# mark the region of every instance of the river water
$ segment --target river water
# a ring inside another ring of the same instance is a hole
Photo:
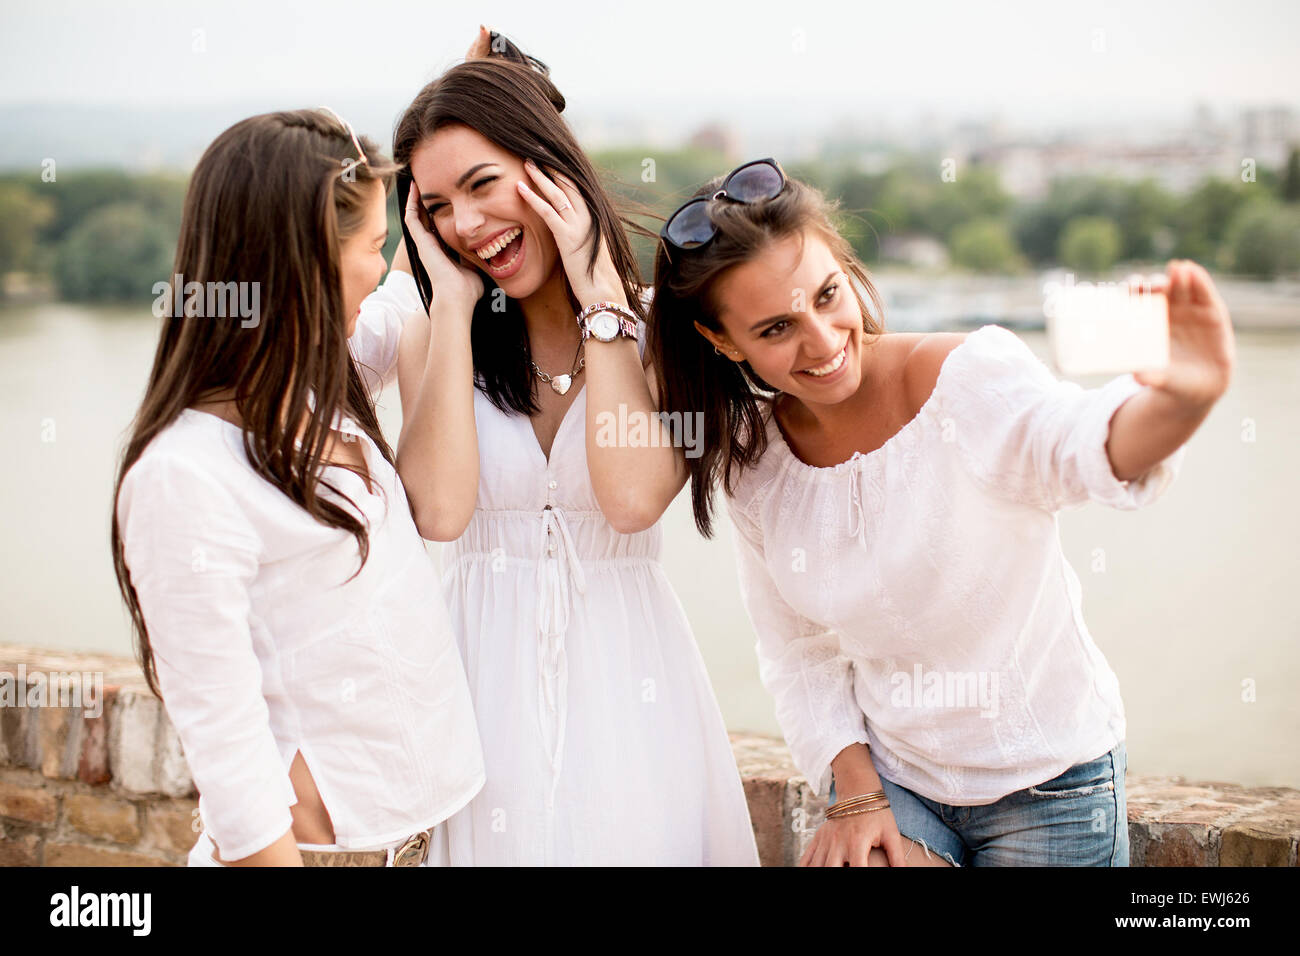
[[[1060,514],[1065,553],[1081,579],[1088,627],[1120,678],[1127,713],[1130,765],[1135,773],[1182,774],[1190,779],[1300,786],[1300,611],[1291,591],[1300,589],[1300,510],[1296,503],[1300,462],[1300,332],[1249,332],[1238,335],[1239,366],[1234,384],[1190,443],[1182,474],[1157,505],[1137,512],[1120,512],[1093,505]],[[11,391],[0,412],[8,464],[0,473],[0,490],[9,504],[3,514],[3,641],[130,654],[130,631],[113,579],[109,545],[110,500],[115,460],[151,365],[158,325],[147,310],[49,304],[0,307],[0,375]],[[685,491],[664,516],[664,563],[693,625],[729,729],[778,734],[772,703],[758,681],[751,630],[738,594],[729,525],[710,542],[696,535]],[[401,417],[395,387],[380,398],[384,428],[394,443]],[[1047,355],[1043,333],[1021,335],[1041,357]]]

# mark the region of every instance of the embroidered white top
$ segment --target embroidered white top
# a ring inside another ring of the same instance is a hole
[[[358,476],[339,466],[327,466],[323,477],[355,502],[369,526],[369,557],[360,575],[357,543],[349,532],[324,526],[255,472],[244,455],[241,428],[211,414],[188,409],[151,442],[123,480],[118,508],[127,564],[149,632],[165,707],[176,729],[197,788],[204,825],[226,859],[238,859],[264,849],[290,829],[295,796],[287,771],[300,750],[333,822],[338,847],[357,848],[387,843],[438,823],[465,805],[484,785],[484,766],[467,682],[435,570],[412,520],[401,481],[374,444],[350,418],[336,415],[335,426],[345,441],[359,440],[376,495]],[[373,389],[392,378],[404,310],[395,290],[415,280],[394,272],[379,290],[366,299],[349,345]],[[348,508],[347,501],[322,485],[320,494]]]
[[[1090,391],[1055,377],[1014,333],[990,324],[971,333],[944,359],[933,392],[915,417],[880,448],[831,467],[811,467],[794,456],[767,408],[764,415],[770,446],[757,464],[742,474],[727,505],[735,527],[743,599],[756,632],[761,681],[775,697],[777,716],[796,764],[818,794],[829,786],[831,759],[852,742],[869,743],[878,774],[931,799],[951,805],[982,805],[1057,776],[1072,765],[1105,753],[1126,735],[1118,681],[1083,623],[1079,580],[1063,555],[1055,512],[1090,501],[1132,510],[1154,501],[1175,477],[1186,451],[1180,448],[1136,481],[1116,480],[1105,449],[1111,416],[1142,387],[1128,374]]]

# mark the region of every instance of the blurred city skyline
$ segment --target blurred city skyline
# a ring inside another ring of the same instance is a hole
[[[33,169],[52,156],[65,168],[189,169],[219,131],[251,113],[328,103],[386,147],[395,118],[422,84],[461,59],[483,18],[547,63],[569,103],[565,115],[589,150],[630,146],[665,149],[703,142],[735,156],[774,154],[790,162],[850,151],[865,169],[900,150],[993,162],[1020,195],[1035,196],[1051,176],[1085,169],[1128,177],[1154,176],[1169,189],[1187,189],[1208,171],[1229,177],[1243,156],[1276,167],[1300,135],[1300,68],[1294,53],[1300,8],[1282,2],[1047,5],[1012,3],[986,9],[946,2],[914,7],[752,3],[724,8],[661,2],[649,7],[574,4],[546,7],[509,2],[474,12],[445,4],[382,2],[359,11],[332,0],[304,10],[277,3],[134,2],[110,7],[64,1],[4,10],[0,44],[0,170]]]

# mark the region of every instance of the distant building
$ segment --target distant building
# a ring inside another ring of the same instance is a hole
[[[925,235],[885,235],[880,242],[881,258],[886,261],[902,263],[920,269],[945,269],[949,263],[949,253],[943,243],[933,237]]]
[[[722,124],[709,124],[699,129],[688,138],[687,147],[719,152],[729,160],[738,160],[742,151],[739,137],[734,129]]]
[[[996,168],[1003,188],[1016,199],[1038,199],[1046,194],[1053,179],[1076,176],[1099,175],[1131,180],[1153,179],[1166,189],[1179,194],[1192,190],[1207,177],[1235,178],[1241,174],[1243,159],[1254,159],[1258,164],[1277,168],[1284,164],[1290,149],[1300,140],[1300,126],[1295,111],[1285,107],[1244,110],[1235,124],[1218,123],[1207,106],[1198,104],[1185,128],[1152,141],[1140,142],[1132,134],[1081,135],[1049,142],[995,142],[972,151],[971,160],[987,163]]]

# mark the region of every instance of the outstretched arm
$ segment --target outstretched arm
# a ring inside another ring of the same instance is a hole
[[[1188,440],[1230,384],[1235,362],[1235,346],[1230,316],[1207,271],[1198,264],[1184,259],[1169,262],[1164,282],[1153,287],[1152,292],[1164,292],[1168,301],[1170,344],[1170,364],[1163,370],[1135,373],[1135,379],[1147,388],[1122,404],[1111,421],[1107,450],[1116,478],[1123,480],[1138,478]]]

